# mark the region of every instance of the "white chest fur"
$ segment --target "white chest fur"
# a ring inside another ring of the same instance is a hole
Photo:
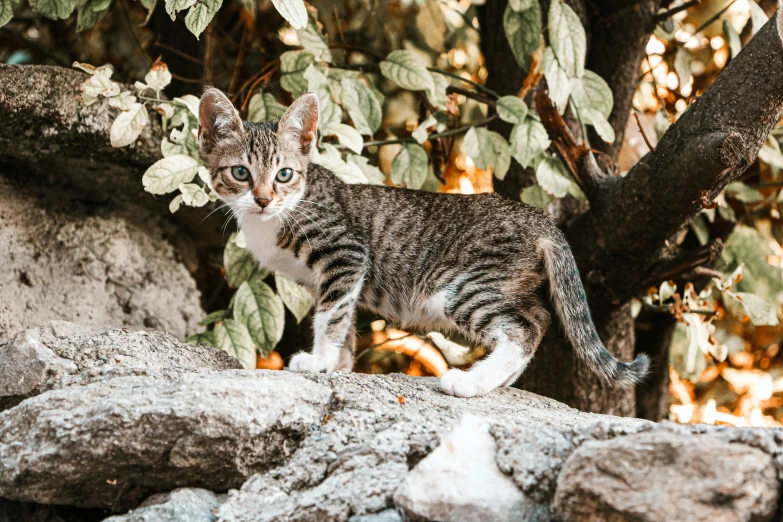
[[[312,289],[317,286],[315,275],[302,260],[296,258],[290,250],[282,249],[277,246],[277,240],[281,225],[279,220],[274,218],[269,220],[248,219],[241,224],[246,240],[247,248],[258,262],[261,267],[280,273],[289,278]]]

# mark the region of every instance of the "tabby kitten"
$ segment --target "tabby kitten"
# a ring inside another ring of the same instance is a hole
[[[319,117],[318,98],[310,92],[298,98],[279,121],[256,124],[242,121],[230,101],[217,89],[207,89],[200,102],[199,147],[217,194],[230,205],[245,235],[247,247],[263,267],[277,271],[305,286],[315,298],[313,353],[298,352],[290,361],[291,371],[350,372],[353,364],[355,310],[360,306],[411,329],[457,331],[491,352],[468,371],[452,369],[439,379],[443,392],[461,397],[484,395],[497,387],[512,385],[526,368],[551,321],[545,306],[544,280],[548,278],[551,297],[566,332],[579,357],[605,381],[628,385],[638,382],[647,372],[648,360],[641,355],[632,363],[619,362],[605,349],[592,322],[586,297],[572,253],[561,232],[542,211],[492,194],[470,195],[439,194],[379,186],[345,184],[328,170],[310,161]]]

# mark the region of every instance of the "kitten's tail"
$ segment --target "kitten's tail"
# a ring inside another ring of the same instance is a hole
[[[639,354],[632,363],[623,362],[614,358],[604,346],[598,335],[591,317],[586,295],[573,254],[565,239],[561,237],[543,239],[539,244],[543,251],[545,268],[548,274],[551,296],[564,329],[577,355],[600,379],[608,384],[614,383],[623,386],[633,385],[641,381],[648,372],[649,362],[645,355]]]

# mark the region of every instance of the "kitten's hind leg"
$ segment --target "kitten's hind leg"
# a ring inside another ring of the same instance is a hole
[[[340,351],[339,359],[336,371],[343,373],[351,373],[354,365],[355,343],[355,339],[356,335],[355,330],[352,326],[348,333],[345,341]]]
[[[470,397],[483,395],[499,387],[512,385],[526,368],[533,356],[549,324],[549,314],[541,307],[528,311],[527,317],[514,319],[509,318],[496,322],[482,337],[486,346],[491,349],[491,353],[467,371],[452,369],[441,377],[441,388],[444,393],[460,397]]]

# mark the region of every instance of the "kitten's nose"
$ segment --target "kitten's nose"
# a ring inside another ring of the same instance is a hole
[[[262,197],[255,197],[254,200],[262,209],[269,205],[271,201],[270,199]]]

